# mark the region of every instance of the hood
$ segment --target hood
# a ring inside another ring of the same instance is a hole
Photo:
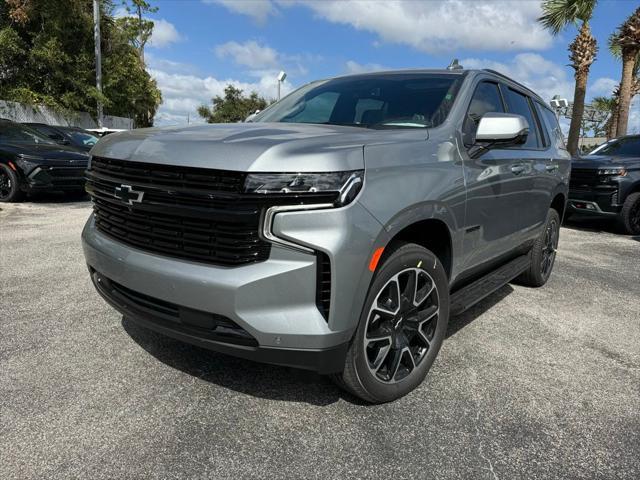
[[[88,161],[89,155],[74,148],[56,144],[32,144],[10,143],[5,143],[0,146],[0,151],[17,156],[24,155],[40,157],[46,160],[81,160]]]
[[[594,169],[620,166],[623,167],[629,167],[636,166],[640,167],[640,157],[632,157],[596,155],[589,155],[572,161],[572,168]]]
[[[357,127],[284,123],[237,123],[233,124],[211,124],[183,127],[155,128],[134,130],[105,136],[92,149],[91,155],[144,162],[241,171],[271,172],[286,171],[303,172],[352,170],[364,168],[363,149],[365,144],[380,140],[388,133],[378,130],[369,130]]]

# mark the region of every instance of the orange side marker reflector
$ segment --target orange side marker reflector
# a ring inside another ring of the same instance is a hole
[[[9,161],[8,164],[11,169],[15,171],[17,171],[16,167],[15,166],[12,162]]]
[[[377,265],[384,250],[384,247],[380,247],[374,251],[369,264],[369,270],[373,273],[376,269]]]

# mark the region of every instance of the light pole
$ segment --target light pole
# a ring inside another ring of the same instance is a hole
[[[277,77],[277,100],[279,101],[281,97],[281,85],[284,81],[286,79],[287,75],[284,71],[280,71],[280,72]]]
[[[550,105],[555,111],[558,120],[559,120],[561,113],[562,109],[568,109],[569,105],[569,103],[567,99],[562,98],[561,99],[559,95],[555,95],[550,101]]]
[[[93,0],[94,30],[94,43],[95,51],[96,73],[96,87],[99,94],[102,94],[102,79],[101,60],[100,15],[99,0]],[[103,106],[101,100],[98,100],[97,105],[97,123],[99,128],[102,128],[103,112]]]

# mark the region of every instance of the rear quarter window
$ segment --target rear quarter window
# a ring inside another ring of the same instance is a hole
[[[547,107],[537,102],[535,102],[540,118],[549,138],[550,145],[556,148],[566,150],[566,146],[564,141],[564,137],[556,115],[554,112]]]

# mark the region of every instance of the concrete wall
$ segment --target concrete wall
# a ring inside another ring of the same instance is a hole
[[[58,112],[44,106],[32,106],[9,101],[0,100],[0,118],[4,118],[18,122],[33,122],[44,123],[52,125],[61,125],[78,126],[84,128],[97,128],[97,123],[88,112]],[[105,115],[103,119],[103,126],[108,128],[127,129],[133,129],[133,120],[128,118]]]

